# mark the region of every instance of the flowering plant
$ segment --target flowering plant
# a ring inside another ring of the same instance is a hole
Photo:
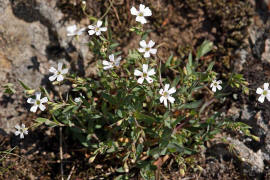
[[[63,64],[59,63],[57,68],[51,67],[49,71],[54,74],[49,77],[50,81],[58,80],[58,86],[69,81],[70,87],[70,92],[51,98],[45,88],[41,89],[42,93],[36,93],[36,99],[29,98],[26,102],[34,104],[29,111],[35,112],[39,109],[48,113],[45,117],[36,118],[34,127],[43,124],[53,127],[57,126],[67,128],[77,140],[91,151],[89,162],[94,162],[97,156],[112,160],[117,159],[123,161],[116,171],[120,173],[127,172],[131,169],[138,169],[143,178],[148,179],[154,176],[154,170],[162,165],[155,163],[163,156],[180,157],[198,152],[205,141],[210,139],[223,128],[230,127],[217,113],[205,113],[206,107],[210,105],[213,99],[218,99],[226,89],[223,81],[216,81],[217,74],[213,71],[214,63],[210,63],[205,71],[198,71],[199,61],[206,54],[210,52],[213,46],[212,42],[206,41],[199,47],[195,56],[191,52],[186,59],[186,65],[182,66],[180,60],[171,55],[166,62],[162,62],[158,55],[158,49],[161,45],[156,44],[153,40],[145,41],[147,37],[143,36],[136,49],[130,50],[128,55],[121,62],[121,57],[116,57],[121,53],[114,51],[118,45],[105,32],[108,27],[101,27],[103,21],[99,20],[93,25],[89,25],[89,35],[93,38],[89,44],[90,49],[95,53],[99,64],[98,74],[95,78],[85,77],[78,77],[75,72],[68,73],[68,68],[63,68]],[[145,16],[152,16],[151,10],[141,4],[138,11],[135,7],[131,7],[131,14],[137,16],[135,20],[143,24],[147,23]],[[76,25],[68,28],[67,36],[80,35],[84,32],[86,28],[77,31]],[[236,125],[244,132],[248,133],[248,127],[243,125]],[[22,83],[31,96],[36,90],[31,89]],[[211,97],[210,101],[200,95],[206,92]],[[17,128],[16,135],[22,135],[29,131],[21,131]],[[234,84],[234,80],[230,79],[228,84]],[[261,89],[257,93],[263,94]],[[41,99],[41,96],[48,96]]]

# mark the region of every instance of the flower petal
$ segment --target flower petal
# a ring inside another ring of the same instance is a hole
[[[140,12],[144,12],[145,6],[146,5],[140,4],[139,6],[139,10]]]
[[[167,99],[165,97],[164,102],[164,106],[167,107]]]
[[[148,44],[148,47],[151,48],[155,45],[155,42],[151,40],[150,40]]]
[[[35,100],[31,98],[28,98],[27,101],[27,103],[32,104],[36,103],[35,102]]]
[[[150,49],[150,53],[155,54],[157,53],[157,49]]]
[[[172,94],[176,92],[176,91],[175,87],[173,87],[167,92],[170,94]]]
[[[144,79],[145,78],[141,77],[136,81],[140,84],[142,84],[144,80]]]
[[[148,8],[150,7],[146,7],[143,12],[143,16],[151,16],[152,14],[151,10]]]
[[[49,71],[53,73],[57,73],[57,71],[54,67],[50,67]]]
[[[145,48],[138,48],[138,51],[142,53],[145,52]]]
[[[94,30],[90,30],[89,29],[88,34],[91,35],[95,34],[95,31]]]
[[[146,79],[148,83],[152,83],[153,81],[153,79],[151,77],[147,76]]]
[[[220,90],[222,89],[222,86],[221,85],[217,85],[217,89]]]
[[[156,73],[154,69],[150,69],[147,74],[149,75],[147,76],[151,76],[154,75]]]
[[[99,31],[107,31],[107,27],[103,27],[99,29],[101,30]]]
[[[151,57],[150,56],[150,52],[148,51],[144,53],[144,57],[147,58]]]
[[[134,75],[137,76],[142,76],[143,73],[140,71],[136,69],[135,68]]]
[[[142,16],[137,16],[136,19],[136,21],[142,23],[140,24],[144,24],[147,23],[146,19]]]
[[[30,110],[30,111],[35,113],[37,111],[38,105],[33,105]]]
[[[43,97],[40,101],[42,103],[47,103],[48,102],[48,98],[47,97]]]
[[[99,20],[97,22],[97,27],[101,27],[103,22]]]
[[[258,94],[262,94],[263,93],[263,89],[259,88],[257,88],[256,93]]]
[[[170,96],[168,96],[168,101],[169,99],[170,103],[174,103],[175,99],[174,97]]]
[[[109,60],[113,62],[114,62],[114,54],[110,54],[112,55],[109,55]]]
[[[263,103],[265,98],[264,94],[263,96],[262,94],[258,99],[259,102]]]
[[[58,64],[58,71],[60,72],[62,70],[63,64],[64,63],[60,62]]]
[[[15,134],[17,137],[20,133],[20,131],[15,131],[14,135]]]
[[[49,77],[50,82],[51,81],[53,81],[57,78],[57,74],[55,74]]]
[[[135,7],[132,7],[130,10],[130,11],[132,15],[136,15],[136,17],[139,13]]]
[[[160,103],[162,103],[165,99],[164,95],[163,97],[162,95],[160,98]]]
[[[24,138],[24,134],[22,133],[20,133],[20,138],[23,139]]]
[[[267,94],[266,97],[269,102],[270,100],[270,94]]]
[[[60,75],[57,76],[57,81],[60,82],[64,80],[64,76],[60,74]]]
[[[101,34],[101,31],[97,31],[96,34],[98,36],[102,35]]]
[[[61,74],[67,74],[68,73],[68,69],[66,68],[61,70]]]
[[[143,73],[148,73],[148,64],[143,64],[143,68],[142,66],[143,70]]]
[[[25,128],[25,124],[23,124],[21,126],[23,130]]]
[[[46,109],[46,108],[47,107],[42,104],[40,104],[39,107],[40,110],[43,111]]]
[[[35,93],[36,99],[36,100],[40,100],[41,94],[41,92],[37,92]]]
[[[168,91],[170,86],[169,84],[165,84],[164,91]]]
[[[103,69],[106,70],[113,68],[113,66],[111,65],[107,65],[109,66],[104,66]]]
[[[216,92],[216,86],[213,86],[212,89],[213,92]]]
[[[162,89],[160,89],[159,92],[160,95],[163,95],[164,90]]]
[[[268,90],[269,86],[269,83],[264,83],[264,90]]]
[[[146,42],[147,41],[143,40],[139,42],[140,46],[144,48],[148,47],[147,46]]]
[[[89,25],[88,28],[92,30],[96,28],[95,27],[94,25]]]
[[[109,62],[109,61],[103,60],[102,64],[105,66],[108,66],[112,64]]]

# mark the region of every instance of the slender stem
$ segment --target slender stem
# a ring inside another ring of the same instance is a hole
[[[60,137],[60,145],[59,149],[60,153],[60,164],[61,162],[60,166],[61,174],[61,179],[64,180],[63,174],[64,176],[63,165],[63,154],[62,141],[62,137],[63,139],[62,134],[62,128],[60,125],[59,129]]]

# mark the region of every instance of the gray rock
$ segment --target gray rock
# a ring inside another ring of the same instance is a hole
[[[64,15],[56,6],[56,1],[47,1],[41,0],[29,1],[19,0],[13,1],[5,0],[1,0],[0,5],[0,84],[11,83],[16,84],[17,93],[10,97],[0,93],[0,128],[1,132],[9,133],[15,131],[14,126],[27,118],[30,114],[22,89],[17,81],[19,79],[33,89],[39,89],[40,86],[46,86],[50,85],[48,78],[50,66],[56,66],[57,61],[71,62],[72,66],[68,65],[73,70],[80,70],[84,74],[88,72],[92,73],[96,70],[92,66],[89,71],[88,66],[93,57],[92,53],[89,52],[87,44],[89,38],[87,33],[77,39],[73,37],[67,37],[65,28],[69,25],[76,24],[80,27],[87,27],[88,20],[82,21],[82,24],[75,22],[68,22],[64,20]]]
[[[235,152],[235,153],[232,154],[237,156],[236,157],[241,161],[241,165],[242,171],[250,176],[255,176],[260,174],[263,173],[264,168],[264,164],[263,160],[264,160],[263,154],[260,150],[256,152],[255,152],[247,147],[244,143],[236,139],[228,138],[227,137],[228,142],[233,145],[233,148]]]

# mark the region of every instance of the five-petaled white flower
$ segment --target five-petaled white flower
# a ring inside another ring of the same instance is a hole
[[[91,30],[88,31],[89,36],[90,35],[96,34],[97,36],[101,35],[101,31],[107,31],[107,27],[101,27],[102,25],[102,21],[98,20],[96,25],[90,25],[87,27]]]
[[[216,89],[221,90],[222,88],[223,87],[219,84],[222,84],[222,82],[223,81],[219,80],[218,81],[214,79],[210,85],[210,87],[211,87],[213,92],[216,92]]]
[[[140,3],[139,10],[138,10],[134,7],[133,6],[130,10],[132,15],[138,16],[136,17],[136,21],[141,23],[142,24],[148,23],[147,22],[145,18],[147,16],[151,16],[152,14],[151,9],[150,11],[149,7],[145,7],[145,5],[141,4]]]
[[[164,103],[165,107],[167,107],[168,101],[167,103],[168,99],[170,103],[174,103],[175,99],[175,98],[170,95],[176,92],[175,86],[174,88],[173,86],[170,90],[169,88],[170,86],[169,84],[165,84],[165,85],[164,89],[160,89],[159,94],[160,92],[161,97],[160,98],[160,103]]]
[[[28,98],[27,103],[32,104],[33,104],[33,105],[30,110],[32,112],[36,112],[38,108],[42,111],[43,111],[47,108],[42,104],[47,102],[48,102],[48,101],[47,97],[43,97],[41,100],[41,93],[39,92],[37,92],[35,93],[36,99]]]
[[[147,58],[151,57],[150,56],[150,52],[151,54],[155,54],[157,53],[157,49],[152,48],[155,44],[155,42],[151,40],[150,40],[148,44],[147,44],[145,40],[141,40],[143,41],[140,41],[140,46],[142,47],[138,49],[139,52],[144,53],[144,57]]]
[[[67,36],[71,36],[80,35],[86,30],[86,28],[82,28],[78,30],[77,31],[77,26],[76,25],[73,25],[69,26],[66,28],[67,32]]]
[[[60,82],[64,80],[64,73],[65,75],[68,71],[67,67],[66,69],[62,69],[63,65],[63,63],[59,62],[58,64],[58,68],[56,69],[53,67],[52,67],[48,70],[53,73],[55,74],[49,77],[50,82],[51,81],[54,81],[56,78],[58,82]]]
[[[152,83],[153,81],[153,79],[149,76],[151,76],[155,74],[155,70],[153,69],[148,70],[148,66],[147,64],[143,64],[143,72],[140,71],[136,69],[134,72],[135,77],[136,76],[140,76],[140,77],[137,82],[140,84],[142,84],[144,80],[145,79],[146,79],[148,83]]]
[[[27,135],[28,133],[28,131],[24,124],[23,123],[20,127],[17,123],[17,125],[15,125],[15,127],[17,130],[16,129],[15,134],[16,136],[20,135],[20,138],[23,139],[24,138],[24,134]]]
[[[269,83],[264,83],[264,89],[258,88],[257,87],[256,93],[260,95],[260,97],[258,99],[259,102],[263,103],[265,99],[265,96],[269,102],[270,100],[270,96]]]
[[[114,54],[110,54],[112,55],[109,55],[109,59],[110,61],[103,60],[103,67],[104,65],[103,69],[106,70],[113,68],[114,66],[118,67],[120,65],[121,57],[122,56],[120,56],[115,59]]]

